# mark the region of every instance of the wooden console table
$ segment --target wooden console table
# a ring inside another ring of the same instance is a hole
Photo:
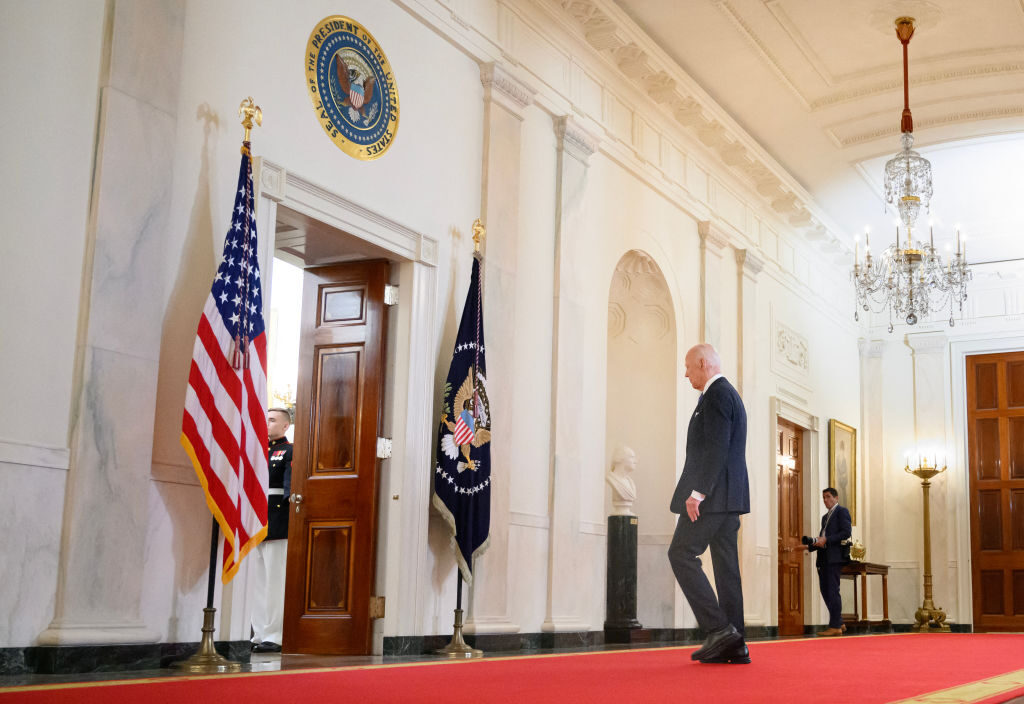
[[[883,564],[852,561],[843,566],[840,575],[840,579],[848,579],[852,581],[854,588],[853,613],[843,612],[842,617],[846,626],[855,630],[886,629],[891,629],[891,624],[888,613],[888,593],[887,586],[888,566]],[[867,575],[881,575],[882,587],[883,619],[879,621],[868,620],[867,593]],[[860,576],[860,607],[858,612],[858,593],[857,580]]]

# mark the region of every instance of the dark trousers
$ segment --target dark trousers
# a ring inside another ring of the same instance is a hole
[[[819,586],[821,594],[826,604],[829,614],[829,628],[839,628],[843,625],[842,612],[842,605],[840,593],[840,574],[843,564],[826,564],[818,566]]]
[[[735,513],[702,513],[694,523],[684,512],[679,518],[668,553],[670,563],[676,578],[702,630],[707,633],[732,623],[742,635],[744,631],[743,597],[737,547],[737,536],[740,523],[739,515]],[[710,547],[717,592],[717,597],[702,569],[699,556]]]

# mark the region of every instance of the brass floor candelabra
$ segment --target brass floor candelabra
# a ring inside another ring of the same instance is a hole
[[[945,621],[947,617],[944,611],[934,605],[931,563],[930,514],[930,502],[929,498],[930,480],[936,476],[946,471],[947,467],[936,468],[937,462],[930,464],[926,458],[922,458],[914,469],[907,465],[904,470],[922,480],[923,498],[924,569],[924,600],[922,606],[915,611],[916,623],[910,628],[917,632],[928,632],[933,631],[950,632],[950,627]]]

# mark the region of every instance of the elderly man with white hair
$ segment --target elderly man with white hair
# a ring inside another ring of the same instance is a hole
[[[685,359],[686,378],[701,394],[688,426],[685,464],[670,505],[670,510],[680,515],[668,553],[670,564],[686,598],[707,638],[702,646],[690,657],[701,662],[740,664],[751,662],[744,640],[743,600],[738,558],[737,539],[741,514],[749,513],[749,489],[745,456],[746,434],[746,412],[738,392],[722,375],[719,355],[710,344],[699,344],[688,350]],[[710,545],[717,595],[703,572],[699,557]]]

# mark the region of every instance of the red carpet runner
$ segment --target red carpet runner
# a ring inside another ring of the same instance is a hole
[[[465,662],[441,662],[200,677],[171,677],[147,680],[0,689],[0,704],[124,703],[173,704],[208,702],[435,702],[447,704],[454,702],[606,702],[610,703],[675,701],[738,702],[827,702],[831,704],[907,701],[949,704],[956,702],[1003,702],[1024,694],[1024,634],[905,634],[901,635],[761,642],[750,644],[752,665],[703,665],[689,660],[693,648],[667,648],[529,657],[496,658]]]

